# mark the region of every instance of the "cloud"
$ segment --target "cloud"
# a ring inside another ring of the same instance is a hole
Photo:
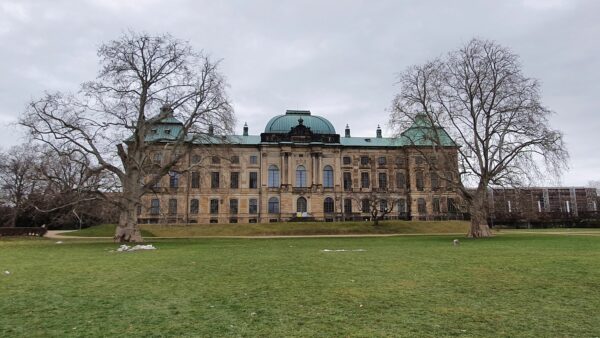
[[[600,105],[600,82],[595,78],[600,67],[600,46],[595,41],[600,34],[600,23],[597,19],[600,1],[516,0],[497,2],[455,1],[451,5],[444,1],[309,1],[293,2],[271,1],[168,1],[98,0],[76,1],[5,1],[0,4],[0,44],[4,47],[0,57],[0,96],[2,119],[18,116],[30,99],[38,96],[45,90],[77,90],[80,83],[95,78],[97,71],[96,48],[103,42],[115,38],[128,29],[154,33],[169,32],[222,61],[220,66],[230,85],[229,93],[238,117],[238,132],[247,120],[251,132],[259,133],[272,116],[294,108],[308,109],[331,120],[339,134],[348,123],[354,136],[374,136],[377,125],[386,126],[388,106],[399,87],[394,86],[396,74],[412,64],[420,63],[448,52],[475,36],[493,39],[511,48],[520,55],[525,74],[541,80],[544,102],[557,113],[551,121],[564,132],[572,155],[571,170],[562,181],[566,184],[583,185],[600,171],[600,163],[589,159],[597,152],[595,142],[589,141],[600,126],[597,109]],[[0,123],[0,142],[6,145],[20,142],[12,127]]]

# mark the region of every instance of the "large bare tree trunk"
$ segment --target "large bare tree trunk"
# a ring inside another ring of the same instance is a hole
[[[135,205],[131,203],[132,207],[125,210],[120,210],[119,223],[116,229],[114,240],[117,242],[134,242],[138,243],[143,242],[143,240],[140,229],[137,223],[137,218]]]
[[[139,182],[139,171],[131,169],[127,176],[126,182],[123,185],[122,197],[120,201],[120,208],[119,223],[116,229],[114,238],[115,242],[134,242],[138,243],[143,241],[140,229],[137,222],[137,208],[140,203],[140,194],[135,188],[139,186],[135,183]]]
[[[478,238],[491,237],[492,234],[487,222],[487,194],[485,193],[485,189],[480,188],[478,190],[473,198],[470,212],[471,216],[471,226],[467,235],[470,238]]]

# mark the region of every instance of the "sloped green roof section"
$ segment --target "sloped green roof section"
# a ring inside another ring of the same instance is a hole
[[[425,114],[417,114],[413,123],[408,129],[401,133],[400,142],[405,146],[458,146],[456,144],[445,130],[440,126],[434,126],[427,117]]]
[[[187,140],[193,140],[193,144],[221,144],[244,145],[259,145],[261,142],[261,137],[258,135],[230,135],[226,136],[204,135],[190,135]]]
[[[287,110],[285,114],[276,116],[270,119],[265,128],[265,133],[288,133],[294,127],[295,127],[301,123],[310,129],[312,133],[321,134],[336,134],[335,129],[330,121],[320,116],[312,115],[310,111],[300,110]]]
[[[339,139],[342,146],[351,147],[399,147],[403,145],[400,138],[387,138],[349,137],[344,137]]]
[[[173,141],[177,139],[181,133],[183,129],[183,124],[178,120],[171,115],[167,116],[160,116],[160,115],[153,118],[148,121],[151,125],[149,133],[145,137],[146,142]]]

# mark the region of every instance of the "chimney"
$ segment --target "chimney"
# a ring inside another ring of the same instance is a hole
[[[158,115],[162,118],[171,117],[173,116],[173,110],[170,105],[166,104],[160,108],[160,115]]]
[[[345,128],[345,137],[347,138],[351,137],[349,125],[348,127],[348,123]]]
[[[382,132],[380,126],[378,125],[376,132],[376,137],[378,138],[382,138]]]
[[[248,136],[248,126],[246,121],[243,128],[243,136]]]
[[[214,128],[212,124],[210,126],[209,124],[208,131],[208,135],[214,135]]]

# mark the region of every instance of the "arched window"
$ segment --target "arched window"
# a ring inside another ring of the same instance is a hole
[[[327,213],[333,213],[334,211],[334,202],[332,198],[331,197],[327,197],[324,201],[324,212]]]
[[[297,212],[307,212],[307,200],[303,197],[299,197],[297,200]]]
[[[277,197],[271,197],[268,201],[268,212],[271,213],[279,213],[279,201]]]
[[[303,165],[299,165],[296,170],[296,187],[305,187],[307,186],[306,181],[306,170],[304,166]]]
[[[190,202],[190,214],[198,214],[199,212],[199,200],[197,199],[192,199]]]
[[[328,165],[324,167],[323,172],[323,187],[328,188],[332,188],[334,179],[333,176],[333,168],[330,166]]]
[[[268,169],[268,187],[275,188],[280,186],[280,181],[279,170],[277,166],[275,165],[270,165]]]

